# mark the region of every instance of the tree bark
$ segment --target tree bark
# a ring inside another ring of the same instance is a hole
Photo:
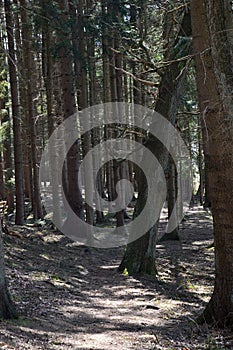
[[[119,268],[120,273],[126,269],[129,274],[141,273],[145,273],[153,275],[157,274],[155,262],[156,252],[155,254],[158,228],[158,223],[143,236],[137,240],[127,245],[126,251]],[[182,88],[185,75],[185,70],[181,63],[175,61],[164,72],[160,85],[158,99],[156,105],[155,110],[165,117],[174,125],[178,107],[178,102],[182,93]],[[166,168],[168,161],[168,153],[164,146],[156,139],[152,137],[150,137],[146,145],[150,151],[154,154],[164,169]],[[136,204],[135,215],[137,216],[141,211],[147,199],[146,192],[147,191],[145,181],[141,180],[139,183],[139,197]],[[182,22],[180,31],[175,42],[177,43],[180,35],[183,36],[189,37],[191,33],[190,13],[185,13]],[[170,56],[171,61],[175,59],[175,57]]]
[[[25,0],[20,0],[21,10],[22,33],[22,37],[24,60],[24,64],[26,80],[26,92],[28,112],[30,136],[31,154],[33,174],[33,215],[35,220],[43,217],[42,207],[40,194],[39,179],[39,171],[37,149],[37,132],[35,114],[34,98],[33,79],[37,79],[33,69],[33,55],[31,45],[32,41],[31,32],[31,25],[28,18],[27,13],[27,4]]]
[[[206,0],[202,2],[196,0],[192,0],[191,5],[193,40],[199,102],[202,115],[202,122],[206,143],[204,151],[208,166],[206,170],[208,176],[210,197],[214,224],[215,266],[215,286],[211,299],[199,321],[204,321],[222,326],[233,324],[233,225],[232,218],[233,196],[232,178],[233,168],[233,154],[232,150],[233,136],[233,129],[232,118],[233,112],[232,93],[233,85],[232,52],[233,46],[232,33],[233,23],[231,1],[218,0],[220,1]]]
[[[167,192],[168,212],[168,220],[170,219],[173,209],[174,209],[177,198],[178,190],[178,183],[177,170],[175,165],[171,157],[169,157],[169,166],[168,170],[167,187]],[[179,225],[177,225],[177,227],[171,232],[167,232],[161,237],[160,241],[173,240],[179,241],[180,240],[179,231]],[[178,211],[176,214],[177,218],[178,216]]]
[[[0,109],[6,111],[2,113],[1,120],[1,124],[4,125],[4,134],[2,138],[2,155],[1,153],[2,172],[1,176],[2,180],[1,184],[2,190],[1,189],[2,195],[2,199],[6,199],[7,203],[8,213],[12,213],[14,210],[14,193],[12,181],[13,175],[13,165],[11,148],[12,144],[11,129],[11,123],[9,113],[9,107],[7,106],[9,97],[8,94],[8,88],[5,88],[5,90],[2,90],[0,101]],[[7,64],[6,59],[3,55],[0,59],[0,68],[2,72],[1,76],[3,81],[7,81],[7,73],[2,73],[6,70]],[[0,49],[5,50],[3,38],[3,34],[1,31],[0,36]]]
[[[10,84],[12,103],[13,124],[14,146],[14,152],[15,174],[15,183],[16,205],[16,212],[15,223],[19,225],[24,225],[24,197],[23,174],[22,145],[21,138],[21,127],[20,108],[19,103],[18,82],[15,61],[14,29],[13,31],[14,26],[12,16],[12,8],[10,0],[5,0],[4,4],[6,20],[6,24],[8,43],[9,54],[8,57],[9,70],[10,80]]]
[[[72,33],[72,39],[74,51],[75,74],[76,76],[75,83],[76,83],[78,106],[79,111],[80,111],[88,107],[88,87],[87,64],[87,29],[84,24],[84,17],[86,14],[87,9],[83,0],[80,0],[77,4],[77,9],[74,5],[71,9],[71,14],[74,19],[74,23]],[[83,183],[85,191],[85,198],[89,198],[89,201],[92,202],[92,206],[85,203],[85,210],[86,222],[91,225],[95,224],[94,223],[94,212],[93,207],[94,203],[93,196],[94,191],[93,184],[93,160],[88,162],[88,165],[86,161],[84,166]],[[89,131],[82,136],[82,157],[84,158],[91,148],[91,132]],[[84,123],[81,117],[80,122],[81,129],[84,125],[89,129],[89,125],[90,121],[86,119]]]
[[[77,112],[76,105],[73,72],[73,57],[71,47],[70,23],[69,6],[65,0],[57,0],[56,2],[60,11],[61,11],[60,19],[64,26],[64,28],[60,28],[59,34],[57,34],[57,39],[59,43],[59,49],[58,56],[60,67],[60,74],[62,93],[62,110],[64,119],[68,118]],[[67,183],[68,186],[66,195],[70,205],[73,210],[80,218],[84,219],[82,197],[81,190],[78,185],[78,171],[80,164],[80,145],[78,139],[73,146],[72,146],[67,155],[67,165],[66,170],[68,174],[63,177],[68,180]],[[65,225],[69,224],[68,220]]]
[[[11,297],[9,291],[7,287],[5,272],[4,255],[3,243],[2,234],[2,224],[0,219],[0,319],[14,319],[18,317],[15,307],[11,299]]]

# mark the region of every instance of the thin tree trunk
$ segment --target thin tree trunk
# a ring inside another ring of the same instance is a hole
[[[199,193],[200,199],[200,205],[203,205],[203,193],[204,189],[203,180],[203,160],[201,138],[201,133],[199,129],[198,131],[198,163],[199,179],[199,183],[200,189]]]
[[[3,175],[4,171],[3,162],[2,153],[0,149],[0,200],[5,200],[5,196],[4,181],[4,177]]]
[[[77,17],[76,21],[73,27],[72,39],[74,47],[74,56],[76,79],[76,87],[78,94],[78,107],[80,111],[88,107],[88,91],[87,68],[88,59],[87,58],[87,27],[85,30],[84,26],[83,19],[87,10],[85,7],[85,2],[82,0],[80,0],[77,5],[77,9],[73,8],[72,11],[73,18]],[[93,188],[94,184],[93,179],[93,160],[89,160],[91,161],[85,162],[84,169],[84,179],[85,197],[88,198],[92,205],[85,204],[86,222],[91,225],[95,224],[94,223],[94,211],[93,206],[94,202],[93,197],[94,190]],[[84,158],[91,148],[91,131],[87,131],[82,138],[82,154]],[[84,121],[81,117],[80,121],[81,127],[85,127],[89,130],[90,121],[86,119]]]
[[[68,118],[77,112],[76,106],[74,85],[73,72],[73,58],[71,50],[71,38],[66,29],[61,28],[57,36],[57,40],[59,40],[60,48],[59,47],[58,57],[60,65],[60,77],[62,92],[62,107],[64,119]],[[73,210],[80,218],[84,219],[82,199],[81,189],[79,189],[78,182],[78,171],[80,164],[80,147],[78,139],[73,146],[72,146],[67,155],[66,169],[67,173],[67,184],[68,186],[66,195],[70,205]],[[58,7],[61,11],[61,20],[67,28],[70,20],[68,3],[64,0],[57,0]],[[69,217],[68,220],[65,225],[69,225]]]
[[[28,110],[26,86],[25,82],[27,81],[25,69],[24,64],[23,52],[22,47],[21,22],[20,20],[18,10],[15,14],[15,19],[16,27],[15,31],[16,49],[17,47],[16,53],[17,57],[18,67],[19,75],[18,73],[19,85],[19,91],[20,105],[24,113],[22,117],[22,137],[24,141],[22,144],[23,161],[24,175],[24,190],[25,198],[29,199],[33,204],[33,196],[32,191],[33,187],[32,182],[31,152],[30,151],[29,121]],[[15,6],[19,6],[18,0],[14,0]]]
[[[52,32],[49,24],[49,20],[46,16],[48,4],[46,0],[41,0],[42,14],[43,18],[42,29],[42,70],[46,93],[46,102],[47,124],[47,136],[49,139],[54,130],[54,125],[55,119],[53,109],[55,97],[54,98],[55,92],[54,85],[59,90],[59,78],[57,83],[53,83],[53,78],[52,78],[56,71],[53,65],[52,50],[53,50],[52,41]],[[56,144],[57,148],[56,152],[50,152],[50,167],[49,167],[52,191],[52,209],[53,221],[61,224],[62,217],[59,204],[57,205],[61,199],[59,195],[59,191],[57,189],[58,178],[57,177],[57,171],[59,152],[59,145]],[[57,115],[58,119],[60,117],[60,113],[58,111]]]
[[[88,58],[88,62],[89,84],[89,96],[90,106],[93,106],[97,104],[98,99],[97,90],[98,92],[97,79],[96,60],[95,43],[95,39],[91,32],[91,28],[87,31],[88,37],[87,52]],[[104,194],[104,166],[101,170],[99,160],[93,158],[93,164],[94,170],[100,169],[99,174],[98,179],[93,179],[93,181],[96,181],[96,185],[99,194],[102,198]],[[101,132],[100,128],[95,128],[92,132],[92,142],[94,148],[101,140]],[[101,224],[104,220],[104,215],[102,210],[96,210],[96,222]],[[99,195],[95,197],[96,207],[101,208],[99,199]],[[93,4],[93,0],[87,0],[87,8],[90,9]]]
[[[13,165],[11,148],[12,144],[11,129],[9,111],[9,107],[7,106],[8,100],[8,90],[6,87],[5,91],[2,89],[2,96],[0,100],[0,109],[5,111],[2,116],[1,122],[4,124],[4,133],[2,143],[2,173],[2,196],[7,202],[8,213],[12,213],[14,210],[14,192],[12,183],[13,173]],[[2,73],[2,78],[3,80],[7,81],[7,74],[2,72],[6,71],[5,70],[7,65],[6,59],[3,55],[1,58],[0,65]],[[5,49],[3,40],[1,32],[0,37],[0,43],[1,49]]]
[[[8,43],[8,47],[9,51],[8,60],[9,67],[10,83],[12,103],[13,124],[14,146],[14,152],[15,174],[15,183],[16,205],[16,215],[15,220],[16,224],[20,225],[24,225],[24,198],[23,175],[22,146],[21,137],[21,122],[19,101],[18,84],[17,74],[15,62],[15,56],[14,33],[13,29],[14,25],[12,15],[12,8],[10,0],[5,0],[4,3],[6,20],[6,24]]]
[[[5,190],[5,194],[7,203],[8,213],[12,213],[13,212],[15,207],[14,198],[14,192],[12,184],[13,172],[13,165],[12,154],[11,150],[12,144],[11,129],[9,113],[9,109],[7,109],[7,112],[3,118],[3,122],[4,122],[6,126],[5,131],[5,137],[3,143],[3,158],[4,162],[5,182],[4,186]]]
[[[21,10],[22,32],[22,38],[24,57],[24,62],[26,74],[26,83],[28,115],[29,119],[30,137],[31,152],[33,172],[33,211],[34,219],[36,220],[43,217],[42,207],[40,194],[39,179],[39,173],[37,149],[37,130],[36,125],[34,100],[33,81],[36,77],[33,70],[33,56],[31,46],[32,41],[31,32],[31,25],[29,25],[29,20],[27,14],[27,4],[25,0],[20,0]]]

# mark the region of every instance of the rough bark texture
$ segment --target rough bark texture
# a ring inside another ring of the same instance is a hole
[[[191,4],[193,39],[197,77],[197,82],[200,106],[206,138],[205,156],[208,161],[208,173],[210,198],[214,223],[215,257],[215,285],[212,297],[200,320],[210,323],[216,323],[220,326],[233,325],[233,225],[232,218],[233,196],[232,178],[233,168],[233,153],[232,149],[233,137],[233,125],[232,114],[233,110],[232,95],[233,81],[232,58],[232,50],[233,46],[232,37],[233,20],[232,16],[231,1],[213,1],[207,0],[202,2],[193,0]]]
[[[14,193],[13,186],[11,182],[13,175],[13,164],[11,150],[12,139],[11,134],[11,129],[9,112],[9,108],[7,107],[8,99],[8,92],[6,89],[5,94],[0,100],[0,110],[6,110],[6,113],[3,114],[1,121],[2,124],[5,124],[4,130],[4,134],[2,139],[2,143],[1,166],[1,170],[2,172],[0,177],[1,179],[1,188],[0,192],[3,199],[7,201],[8,214],[14,212]],[[1,68],[3,68],[6,63],[1,62]],[[3,79],[7,79],[7,77],[3,75]],[[5,178],[5,183],[4,181]]]
[[[76,75],[75,83],[76,83],[78,106],[79,111],[80,111],[88,107],[88,88],[87,61],[87,35],[83,19],[83,15],[87,11],[84,0],[80,0],[77,4],[77,7],[73,6],[71,9],[72,18],[76,19],[74,22],[72,30],[72,39],[74,50],[75,76]],[[85,202],[85,210],[86,222],[91,225],[95,224],[94,223],[93,196],[94,191],[93,186],[93,161],[88,161],[88,165],[85,161],[84,170],[83,183],[85,190],[85,197],[90,199],[88,200],[92,203],[92,207]],[[91,132],[89,131],[82,135],[82,157],[84,158],[91,148]],[[80,127],[85,127],[89,129],[90,125],[89,126],[90,121],[87,119],[83,122],[82,117],[80,120]]]
[[[39,179],[39,168],[37,152],[37,132],[34,101],[35,97],[33,90],[33,84],[36,78],[33,68],[33,58],[34,60],[32,49],[32,38],[30,29],[31,25],[27,13],[27,4],[25,0],[20,0],[21,10],[22,34],[22,39],[24,59],[24,63],[26,82],[26,91],[28,120],[29,124],[28,126],[30,131],[30,138],[32,167],[33,193],[33,215],[35,220],[43,217],[42,206],[40,194]]]
[[[167,181],[167,193],[168,213],[168,219],[170,219],[171,215],[176,203],[178,190],[178,183],[177,172],[176,167],[170,156],[169,158],[169,163]],[[171,232],[167,232],[161,237],[160,241],[173,240],[179,241],[180,240],[179,233],[179,225],[177,225],[177,227],[173,230]],[[178,218],[178,214],[177,212],[177,216]]]
[[[18,49],[16,52],[18,71],[19,88],[20,106],[22,111],[24,111],[22,121],[22,138],[24,141],[22,144],[23,164],[24,172],[24,190],[25,198],[33,203],[33,191],[32,176],[31,155],[31,151],[29,143],[30,137],[29,132],[30,128],[28,127],[29,121],[28,113],[27,92],[27,79],[26,72],[24,68],[24,49]],[[22,38],[21,17],[18,11],[14,13],[15,29],[15,35],[16,47],[19,48],[23,48]],[[17,0],[14,0],[14,5],[18,6]]]
[[[125,254],[119,268],[119,271],[127,270],[129,274],[142,273],[156,275],[155,256],[155,251],[157,238],[158,222],[154,227],[138,240],[127,245]],[[155,109],[158,112],[166,118],[174,125],[178,107],[178,102],[182,93],[182,88],[185,75],[185,70],[183,65],[179,62],[174,62],[164,71],[160,85],[159,94]],[[147,142],[148,149],[154,154],[164,169],[166,168],[168,160],[168,153],[164,146],[156,139],[151,137]],[[145,181],[140,181],[139,196],[136,206],[136,213],[134,214],[140,213],[147,199]],[[185,12],[180,31],[175,43],[179,40],[179,36],[190,36],[191,32],[190,14]],[[170,56],[171,61],[176,58],[171,56]],[[152,172],[151,176],[155,176]],[[151,210],[155,210],[152,207]]]
[[[2,238],[2,234],[1,219],[0,221],[0,319],[10,319],[17,318],[17,313],[13,303],[10,296],[6,283],[5,271],[4,258],[3,242]]]
[[[13,126],[14,144],[14,152],[15,174],[15,184],[16,206],[16,213],[15,222],[19,225],[23,225],[24,221],[24,197],[23,174],[22,147],[21,134],[21,123],[19,103],[18,84],[17,74],[15,62],[14,32],[13,29],[14,27],[12,17],[12,11],[11,4],[10,0],[5,0],[4,3],[6,20],[6,24],[8,43],[9,54],[8,56],[10,83],[12,103]]]
[[[63,115],[64,119],[68,118],[77,112],[76,107],[73,73],[73,58],[71,50],[70,22],[69,7],[68,3],[64,0],[57,0],[58,7],[61,12],[61,19],[64,27],[60,29],[59,34],[57,37],[59,41],[60,47],[58,54],[59,56],[61,85],[62,89]],[[80,146],[78,141],[76,141],[69,151],[67,157],[67,168],[68,190],[66,195],[70,205],[73,210],[80,218],[84,219],[82,197],[78,184],[78,171],[80,163]]]

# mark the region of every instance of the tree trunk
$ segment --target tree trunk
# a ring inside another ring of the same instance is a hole
[[[3,162],[2,153],[0,149],[0,200],[5,200],[5,191],[3,183],[4,185],[4,174],[3,176],[4,171]]]
[[[15,224],[22,225],[24,224],[24,197],[23,174],[22,147],[21,136],[21,127],[20,108],[19,103],[18,82],[15,61],[14,33],[14,26],[12,16],[12,9],[10,0],[5,0],[4,3],[6,20],[6,24],[8,43],[9,52],[8,61],[9,67],[10,83],[12,103],[13,124],[14,146],[15,179],[16,208]]]
[[[144,273],[156,275],[155,255],[158,227],[158,222],[154,227],[149,230],[146,234],[137,240],[127,245],[125,254],[119,268],[122,273],[126,268],[129,274]],[[174,62],[165,71],[160,84],[159,94],[155,109],[158,112],[174,124],[177,113],[178,106],[178,102],[182,93],[182,87],[185,76],[185,72],[184,68],[180,62]],[[168,153],[164,146],[155,138],[150,137],[150,138],[147,142],[147,147],[156,157],[164,169],[166,168],[168,160]],[[136,204],[135,215],[140,213],[146,202],[146,186],[145,181],[141,180],[139,183],[139,197]],[[183,19],[179,35],[176,40],[177,44],[180,35],[188,37],[191,33],[190,13],[185,13]],[[169,60],[173,60],[176,58],[171,56]]]
[[[207,0],[203,1],[193,0],[191,4],[193,39],[199,101],[202,118],[202,127],[206,136],[206,145],[204,149],[205,157],[208,163],[206,170],[208,174],[210,196],[214,225],[215,257],[215,287],[211,299],[199,321],[204,321],[222,326],[233,324],[233,225],[232,218],[233,196],[232,178],[233,170],[233,158],[232,154],[233,132],[232,117],[233,113],[232,92],[233,87],[232,52],[233,47],[232,32],[233,23],[231,1],[219,0],[220,1]]]
[[[11,129],[11,125],[10,120],[9,111],[7,108],[7,112],[3,119],[3,122],[6,123],[5,136],[3,143],[3,158],[4,162],[5,180],[5,186],[4,184],[5,193],[7,204],[7,208],[8,213],[13,213],[15,205],[14,200],[14,192],[12,183],[13,173],[13,164],[11,148],[12,144]]]
[[[167,192],[168,212],[168,220],[170,219],[176,203],[178,191],[178,181],[177,170],[175,165],[170,155],[169,160],[168,176],[167,181]],[[177,226],[173,231],[169,232],[169,226],[168,228],[168,232],[167,232],[161,237],[160,241],[173,240],[179,241],[180,240],[179,233],[179,225],[177,225]],[[176,214],[177,218],[178,216],[178,211]]]
[[[14,319],[18,317],[15,307],[11,299],[7,286],[5,274],[4,253],[3,245],[2,232],[2,224],[0,219],[0,319]]]
[[[59,48],[58,57],[60,65],[60,74],[62,93],[62,107],[64,119],[68,118],[77,112],[76,105],[73,72],[73,59],[71,47],[71,40],[70,31],[66,29],[70,24],[69,6],[65,0],[57,0],[58,7],[61,12],[61,16],[60,21],[64,24],[64,28],[61,28],[57,35],[57,39],[59,43]],[[82,197],[78,184],[78,171],[80,164],[80,145],[78,139],[73,146],[72,146],[67,155],[67,168],[66,166],[67,176],[63,176],[68,180],[67,183],[68,187],[66,193],[67,198],[72,209],[80,218],[84,219]],[[64,225],[69,225],[69,217],[68,220]]]
[[[1,124],[4,124],[4,134],[2,138],[2,155],[1,153],[2,159],[2,172],[3,172],[1,176],[2,180],[1,187],[2,185],[2,198],[7,201],[8,214],[14,212],[14,192],[12,183],[13,173],[13,165],[11,148],[12,144],[11,129],[9,111],[9,107],[7,106],[8,102],[8,88],[2,89],[0,101],[0,110],[5,110],[1,117]],[[1,77],[3,81],[7,81],[7,75],[6,70],[7,64],[6,59],[3,55],[0,60]],[[3,34],[1,31],[0,38],[0,49],[5,50],[3,38]]]
[[[89,102],[91,107],[97,104],[98,98],[97,72],[96,62],[97,58],[96,59],[95,44],[96,38],[94,37],[92,32],[92,28],[87,28],[88,41],[87,48],[88,64],[89,86]],[[102,198],[104,194],[104,167],[100,168],[101,166],[99,160],[94,157],[93,160],[93,166],[94,170],[99,169],[99,175],[97,180],[96,178],[96,185],[99,193]],[[93,148],[101,141],[101,132],[100,128],[95,128],[91,133]],[[104,223],[104,215],[102,210],[95,210],[96,218],[96,223]],[[95,199],[95,203],[97,208],[101,208],[99,198],[96,194]],[[93,0],[87,0],[87,9],[91,9],[93,5]],[[92,180],[95,181],[95,179]]]
[[[31,153],[33,173],[33,215],[35,220],[43,217],[42,207],[40,194],[39,179],[39,171],[37,149],[37,132],[35,114],[34,98],[33,83],[33,79],[37,79],[33,69],[33,55],[31,45],[32,41],[31,32],[31,26],[27,14],[27,4],[25,0],[20,0],[21,10],[22,32],[22,38],[24,58],[24,62],[26,81],[26,91],[29,123],[30,137]]]
[[[33,204],[33,198],[32,191],[33,187],[32,182],[31,152],[30,148],[29,123],[28,108],[26,86],[28,84],[24,83],[27,81],[26,73],[24,67],[24,62],[22,46],[23,47],[22,41],[21,24],[20,14],[17,10],[14,16],[16,28],[15,29],[15,37],[16,45],[17,49],[16,54],[18,66],[19,93],[20,99],[20,108],[24,111],[22,119],[22,138],[24,141],[22,144],[23,161],[24,175],[24,190],[25,198],[29,199]],[[18,6],[18,1],[14,0],[15,6]]]
[[[74,59],[75,67],[76,83],[78,106],[79,111],[80,111],[88,107],[88,90],[87,67],[87,28],[85,28],[83,19],[86,14],[85,2],[81,0],[77,3],[77,8],[73,7],[70,12],[75,20],[73,27],[72,34],[72,39],[74,50]],[[93,196],[94,191],[93,184],[94,184],[93,177],[93,160],[91,160],[87,163],[86,161],[84,166],[83,183],[85,191],[85,198],[88,198],[91,203],[89,206],[86,201],[85,206],[86,222],[91,225],[95,224],[94,223]],[[85,157],[91,148],[91,132],[89,131],[82,136],[82,154],[83,158]],[[89,125],[90,121],[86,119],[85,122],[81,117],[80,122],[80,128],[85,127],[89,130]],[[83,121],[85,124],[85,126],[83,125]]]
[[[200,201],[200,205],[203,205],[203,193],[204,189],[203,178],[203,157],[202,146],[201,141],[202,141],[201,137],[201,133],[198,129],[198,161],[199,179],[199,186],[200,192],[199,190]]]

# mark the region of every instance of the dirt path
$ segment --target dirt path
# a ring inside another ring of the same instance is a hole
[[[208,214],[203,211],[192,210],[188,214],[188,220],[183,223],[181,231],[182,243],[166,242],[158,246],[158,281],[150,277],[131,277],[118,274],[116,270],[123,254],[123,248],[104,250],[88,248],[73,242],[55,232],[43,230],[39,233],[34,229],[26,229],[21,233],[27,238],[23,240],[13,237],[5,236],[7,273],[11,290],[21,316],[18,321],[0,322],[0,349],[14,349],[21,350],[30,349],[123,350],[155,350],[159,349],[170,350],[178,349],[182,350],[205,349],[214,350],[221,349],[233,349],[233,339],[230,334],[210,331],[206,325],[200,327],[195,324],[195,318],[208,300],[213,286],[213,249],[206,249],[212,242],[212,224]]]

